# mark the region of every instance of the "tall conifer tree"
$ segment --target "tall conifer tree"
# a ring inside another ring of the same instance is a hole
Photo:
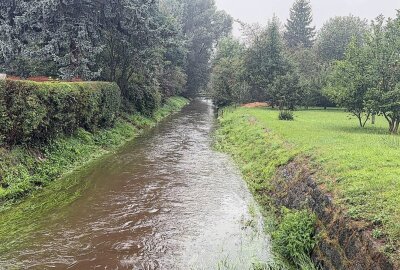
[[[292,7],[290,11],[290,17],[287,21],[286,26],[286,32],[284,33],[284,37],[289,48],[302,47],[308,48],[312,47],[314,40],[315,32],[315,28],[311,25],[313,20],[312,13],[312,8],[309,0],[296,0]]]

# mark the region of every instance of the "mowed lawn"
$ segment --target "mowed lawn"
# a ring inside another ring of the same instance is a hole
[[[369,123],[366,128],[359,128],[355,118],[350,119],[350,114],[340,110],[313,110],[295,111],[295,121],[278,121],[278,111],[262,108],[239,108],[228,113],[232,117],[248,117],[256,119],[258,125],[289,143],[294,149],[309,157],[314,162],[322,167],[322,173],[318,173],[319,179],[331,192],[337,195],[337,203],[342,204],[353,218],[371,221],[376,226],[373,235],[377,238],[387,235],[393,248],[399,243],[400,235],[400,136],[388,135],[387,121],[379,116],[375,125]]]

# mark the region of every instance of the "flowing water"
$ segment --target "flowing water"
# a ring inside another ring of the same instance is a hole
[[[238,171],[227,156],[212,149],[212,134],[215,124],[213,107],[209,100],[196,99],[179,113],[171,117],[155,128],[147,132],[112,155],[95,164],[79,176],[87,186],[82,195],[71,204],[55,210],[52,215],[41,217],[30,222],[41,224],[39,228],[28,234],[19,236],[22,243],[5,254],[0,254],[0,269],[186,269],[251,269],[252,263],[269,260],[269,241],[262,228],[262,220],[252,197]]]

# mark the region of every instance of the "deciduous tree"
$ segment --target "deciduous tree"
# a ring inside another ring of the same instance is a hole
[[[245,48],[243,44],[231,37],[223,38],[218,45],[216,56],[213,61],[213,70],[211,78],[211,94],[215,103],[219,106],[224,106],[233,103],[242,103],[248,100],[248,86],[244,77],[245,73],[244,58]]]
[[[354,38],[348,48],[344,60],[336,62],[331,73],[327,91],[334,101],[340,106],[345,108],[357,118],[361,127],[364,127],[371,115],[372,111],[367,105],[366,101],[369,91],[374,84],[370,67],[370,52],[368,48],[364,46],[360,46]]]
[[[315,45],[318,56],[326,62],[331,62],[337,60],[343,60],[345,57],[345,53],[350,41],[354,38],[357,44],[361,45],[363,43],[368,32],[368,24],[366,20],[362,20],[361,18],[350,15],[342,17],[338,16],[330,19],[326,22],[318,33]]]

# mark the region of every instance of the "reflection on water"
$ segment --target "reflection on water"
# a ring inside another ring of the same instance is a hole
[[[89,187],[80,199],[64,209],[57,210],[57,218],[51,218],[41,230],[24,237],[24,245],[11,253],[0,255],[1,268],[62,269],[183,269],[249,269],[252,263],[262,260],[267,260],[269,256],[269,242],[262,229],[262,223],[259,213],[248,208],[254,209],[254,203],[239,173],[227,156],[211,149],[211,135],[214,124],[214,114],[211,102],[199,99],[194,101],[180,113],[166,121],[92,168],[90,173],[82,177],[82,181],[89,182]]]

